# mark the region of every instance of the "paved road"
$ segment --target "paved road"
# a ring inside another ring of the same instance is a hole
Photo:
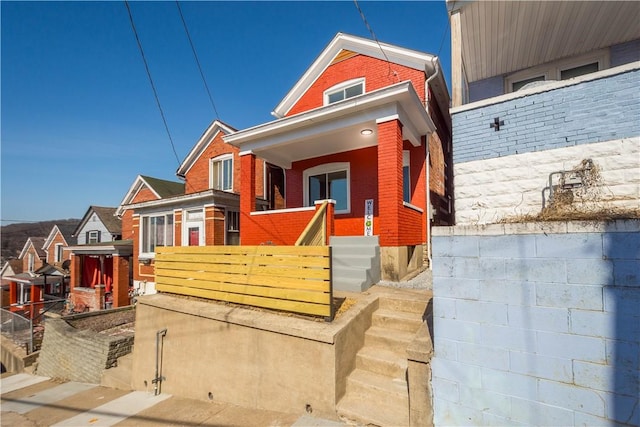
[[[191,400],[164,394],[158,396],[145,392],[116,390],[96,385],[73,382],[61,382],[42,377],[25,374],[16,374],[2,377],[0,384],[1,399],[0,404],[1,426],[6,427],[69,426],[144,426],[174,425],[187,426],[244,426],[340,427],[342,423],[317,418],[307,415],[281,413],[273,411],[249,409],[222,403]]]

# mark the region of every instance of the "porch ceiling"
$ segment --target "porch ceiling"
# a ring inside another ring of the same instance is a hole
[[[449,9],[460,10],[462,58],[467,79],[471,82],[520,70],[566,57],[584,53],[640,38],[640,5],[634,1],[447,1]]]
[[[376,122],[391,118],[398,118],[403,124],[403,137],[415,144],[420,144],[420,137],[436,129],[410,82],[403,82],[398,84],[340,102],[281,119],[231,134],[223,137],[225,141],[240,148],[242,152],[251,152],[264,160],[284,168],[291,168],[291,162],[378,145]],[[373,134],[364,136],[360,133],[364,129],[371,129]]]

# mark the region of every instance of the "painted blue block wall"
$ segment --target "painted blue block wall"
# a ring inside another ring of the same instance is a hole
[[[434,354],[432,369],[435,425],[627,425],[640,425],[640,220],[631,220],[604,224],[566,223],[562,226],[523,227],[519,224],[435,228],[433,238]]]
[[[489,105],[452,113],[454,163],[458,163],[506,156],[631,137],[640,135],[640,97],[637,92],[640,85],[640,70],[635,69],[626,72],[509,100]],[[494,131],[490,126],[496,117],[505,122],[499,131]]]

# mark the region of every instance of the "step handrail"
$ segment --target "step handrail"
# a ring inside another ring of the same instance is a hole
[[[321,207],[316,212],[295,243],[295,246],[326,246],[327,235],[326,216],[327,207],[329,202],[327,200],[323,201]]]

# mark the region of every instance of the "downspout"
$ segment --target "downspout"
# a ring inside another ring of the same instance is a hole
[[[432,268],[431,231],[431,223],[433,215],[430,197],[430,160],[429,141],[429,137],[427,136],[425,147],[426,155],[426,203],[428,215],[427,218],[427,224],[428,238],[426,239],[427,247],[427,255],[430,271]],[[438,56],[432,58],[433,74],[426,80],[425,87],[425,97],[426,103],[425,108],[428,110],[430,98],[429,89],[430,82],[437,76],[439,75],[440,68],[438,66]]]

